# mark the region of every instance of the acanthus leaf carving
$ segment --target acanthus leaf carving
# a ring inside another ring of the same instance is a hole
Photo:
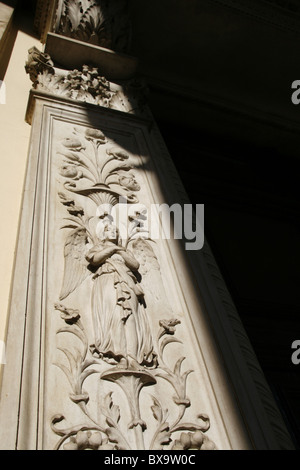
[[[33,88],[38,91],[55,95],[59,97],[75,100],[117,110],[124,112],[146,116],[149,114],[146,106],[148,91],[146,84],[141,80],[135,78],[126,80],[119,84],[111,82],[103,76],[98,68],[92,65],[82,65],[81,69],[67,70],[55,67],[53,62],[49,54],[39,51],[35,46],[28,50],[28,58],[25,65],[25,71],[29,74],[30,78],[33,83]]]
[[[128,52],[130,44],[131,28],[129,17],[127,10],[127,0],[117,0],[113,2],[108,2],[104,0],[65,0],[59,17],[56,22],[56,33],[89,43],[121,52]]]
[[[106,107],[110,107],[112,100],[117,93],[111,90],[110,83],[106,78],[100,75],[97,68],[86,65],[83,65],[81,70],[75,69],[69,72],[63,70],[55,69],[52,61],[49,55],[38,51],[36,47],[29,50],[29,56],[25,66],[25,71],[30,74],[30,78],[33,82],[33,86],[36,90],[54,94],[60,96]]]

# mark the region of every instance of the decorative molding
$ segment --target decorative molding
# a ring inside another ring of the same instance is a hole
[[[28,73],[33,83],[33,88],[38,91],[49,93],[71,99],[85,102],[122,111],[141,115],[146,112],[146,99],[148,90],[143,81],[135,79],[124,81],[122,86],[110,82],[104,77],[99,74],[98,68],[85,65],[79,70],[75,69],[70,71],[56,68],[49,54],[40,52],[35,46],[28,51],[28,59],[25,66],[26,73]]]

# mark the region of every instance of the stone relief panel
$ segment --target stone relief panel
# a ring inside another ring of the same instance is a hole
[[[161,242],[150,238],[145,228],[152,197],[144,164],[145,155],[141,157],[136,136],[103,127],[97,128],[63,122],[56,120],[53,127],[49,201],[48,232],[49,243],[47,267],[47,324],[45,384],[43,431],[45,448],[70,450],[81,449],[151,450],[167,449],[204,450],[220,448],[224,442],[224,432],[213,397],[197,348],[176,280],[172,278],[172,264]]]

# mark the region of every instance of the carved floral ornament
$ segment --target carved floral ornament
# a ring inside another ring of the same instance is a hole
[[[130,155],[98,129],[88,128],[74,128],[73,133],[60,141],[58,152],[60,163],[58,170],[61,188],[57,196],[67,213],[61,228],[66,230],[64,253],[64,274],[59,298],[54,304],[54,310],[60,312],[62,325],[57,332],[60,343],[57,365],[63,372],[69,384],[69,395],[64,398],[80,409],[82,419],[74,423],[68,414],[56,413],[51,420],[51,430],[60,437],[54,448],[68,450],[92,450],[191,449],[200,450],[217,448],[207,435],[210,425],[209,417],[204,413],[199,413],[193,422],[185,419],[186,410],[192,405],[187,393],[188,379],[193,370],[183,370],[184,356],[177,356],[171,365],[166,357],[166,351],[171,343],[182,343],[176,336],[176,328],[181,322],[172,315],[163,287],[158,259],[155,253],[155,245],[142,230],[145,212],[131,211],[127,235],[121,239],[118,223],[113,214],[113,208],[119,204],[120,197],[129,204],[138,201],[137,194],[141,187],[135,176]],[[77,292],[83,282],[90,293],[85,312],[81,311],[76,304]],[[157,383],[167,383],[171,395],[167,399],[175,410],[170,413],[164,404],[165,394],[161,397]],[[152,421],[144,416],[143,401],[147,389],[151,402]],[[150,311],[154,307],[159,308],[159,321],[156,327],[150,322]],[[92,376],[100,383],[100,394],[92,385]],[[86,327],[87,315],[92,317],[92,332]],[[121,400],[119,394],[115,395],[116,386],[125,399]],[[156,295],[155,301],[151,293],[154,288]],[[87,198],[92,204],[82,204]],[[69,425],[63,426],[65,420]]]
[[[41,52],[35,46],[29,50],[29,55],[25,67],[26,72],[29,73],[30,77],[33,82],[33,87],[38,90],[51,93],[69,98],[100,105],[106,107],[110,107],[110,102],[116,93],[111,91],[109,81],[104,77],[99,75],[97,68],[83,65],[81,71],[77,70],[67,71],[57,71],[49,55]]]
[[[53,62],[48,54],[39,51],[35,46],[28,50],[28,59],[25,65],[25,69],[33,83],[33,88],[40,91],[71,99],[135,114],[144,112],[147,98],[148,90],[147,86],[141,81],[137,79],[131,79],[122,84],[122,86],[111,83],[103,76],[99,72],[97,67],[87,65],[83,65],[81,70],[63,70],[55,68]]]

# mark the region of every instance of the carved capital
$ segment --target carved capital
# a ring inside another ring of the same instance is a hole
[[[38,91],[48,93],[70,99],[88,103],[129,113],[146,116],[148,111],[146,106],[148,90],[147,86],[142,82],[135,79],[125,80],[121,86],[111,82],[104,77],[99,71],[97,67],[84,65],[79,69],[68,70],[56,68],[49,54],[40,52],[36,47],[32,47],[28,52],[28,59],[25,65],[25,69],[33,83],[33,88]],[[136,184],[136,182],[123,179],[121,184],[129,189]],[[30,112],[28,108],[27,122],[31,121]]]
[[[130,23],[127,11],[127,0],[118,0],[111,2],[104,0],[65,0],[63,4],[57,11],[57,16],[55,28],[56,33],[75,39],[121,52],[127,52],[129,47],[130,39]]]

